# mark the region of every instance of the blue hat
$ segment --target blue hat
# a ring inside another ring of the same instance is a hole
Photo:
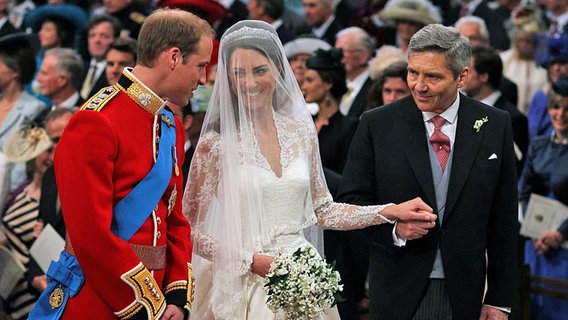
[[[76,36],[82,32],[86,26],[86,22],[88,18],[86,12],[78,6],[69,4],[47,4],[42,6],[41,6],[29,13],[26,17],[24,22],[26,26],[32,28],[33,32],[39,32],[43,23],[47,20],[51,18],[62,20],[70,24],[74,31]]]
[[[535,49],[534,55],[536,64],[541,66],[547,69],[552,63],[561,61],[568,62],[568,36],[564,35],[552,37],[547,35],[541,35],[543,34],[535,36]]]

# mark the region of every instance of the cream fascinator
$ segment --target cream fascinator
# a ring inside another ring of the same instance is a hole
[[[3,152],[5,156],[9,161],[17,163],[26,162],[36,157],[51,147],[52,143],[44,128],[32,126],[24,126],[12,134],[5,143],[3,147]]]

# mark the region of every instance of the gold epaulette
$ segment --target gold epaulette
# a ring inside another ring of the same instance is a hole
[[[139,12],[132,12],[131,14],[130,12],[129,18],[135,22],[141,25],[145,20],[147,17],[143,14]]]
[[[92,110],[100,112],[105,105],[114,97],[119,93],[119,89],[114,86],[110,86],[102,89],[94,95],[88,100],[84,103],[80,110]]]

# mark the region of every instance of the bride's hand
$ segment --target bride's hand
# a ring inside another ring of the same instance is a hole
[[[253,254],[253,261],[251,267],[251,271],[256,274],[264,278],[268,273],[270,269],[271,263],[273,262],[274,258],[274,257],[258,253]]]
[[[389,219],[394,219],[406,221],[436,222],[437,216],[433,213],[433,209],[425,203],[423,202],[421,198],[418,197],[411,200],[401,203],[397,205],[390,206],[382,210],[380,214]],[[435,225],[433,222],[432,227]]]

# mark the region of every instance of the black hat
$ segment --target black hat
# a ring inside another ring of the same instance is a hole
[[[341,63],[341,60],[343,56],[343,52],[342,49],[336,48],[330,48],[329,50],[317,49],[312,57],[311,57],[306,61],[306,65],[308,69],[321,70],[342,69],[343,67]]]
[[[0,52],[15,52],[21,49],[26,48],[30,48],[36,51],[39,49],[39,41],[36,35],[23,32],[17,32],[1,37],[0,38]]]
[[[75,5],[69,4],[47,4],[42,6],[41,6],[29,13],[26,17],[24,22],[26,26],[31,28],[35,33],[39,32],[43,23],[50,18],[61,20],[69,24],[75,32],[76,37],[84,30],[88,18],[86,12],[81,8]]]
[[[562,75],[553,83],[552,87],[554,92],[562,96],[563,97],[568,97],[568,75]]]

